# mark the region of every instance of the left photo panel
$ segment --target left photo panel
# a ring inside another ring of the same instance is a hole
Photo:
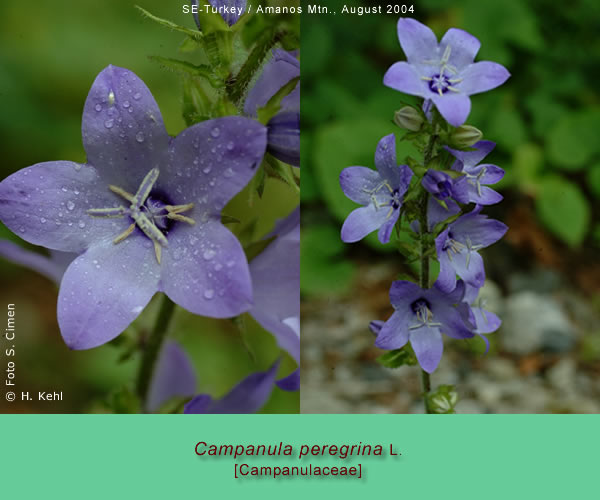
[[[106,0],[102,5],[56,0],[33,4],[9,0],[0,5],[0,107],[0,134],[4,156],[0,171],[0,256],[2,324],[0,365],[3,376],[0,413],[299,413],[300,382],[300,205],[300,0],[267,2],[252,6],[244,0],[219,0],[170,2]]]

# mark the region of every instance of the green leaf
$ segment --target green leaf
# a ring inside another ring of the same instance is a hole
[[[328,296],[351,291],[353,278],[355,273],[354,266],[350,261],[339,258],[346,248],[341,240],[339,230],[333,226],[320,224],[314,224],[302,229],[301,240],[301,291],[306,294]]]
[[[413,366],[417,364],[416,356],[410,347],[406,346],[402,348],[389,351],[378,357],[376,361],[383,366],[389,368],[397,368],[404,365]]]
[[[591,158],[593,154],[600,151],[600,143],[597,136],[600,129],[600,110],[593,109],[565,115],[559,120],[550,132],[547,141],[547,147],[549,158],[557,167],[569,170],[577,170],[583,167]]]
[[[517,110],[513,107],[503,107],[496,110],[490,120],[489,126],[486,131],[486,137],[492,137],[498,144],[502,148],[511,151],[527,140],[527,132],[521,116]]]
[[[600,163],[597,163],[590,167],[587,173],[587,180],[590,191],[598,198],[600,198]]]
[[[224,87],[224,83],[214,72],[208,65],[195,65],[188,62],[159,56],[147,56],[150,60],[159,64],[162,68],[181,74],[193,77],[200,77],[205,79],[210,83],[212,87],[216,89]]]
[[[258,108],[257,113],[258,121],[265,125],[267,124],[272,117],[280,111],[281,107],[281,101],[295,89],[300,79],[299,77],[293,78],[278,90],[269,100],[264,107]]]
[[[141,7],[137,5],[133,6],[139,11],[147,18],[161,25],[174,31],[180,32],[198,41],[202,40],[203,36],[199,31],[193,30],[164,19],[155,16]]]
[[[578,186],[559,176],[550,176],[543,181],[536,202],[537,214],[550,231],[569,245],[573,247],[580,245],[583,241],[587,232],[590,219],[590,208],[586,199]]]

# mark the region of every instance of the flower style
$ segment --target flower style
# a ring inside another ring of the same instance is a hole
[[[391,317],[385,322],[377,334],[375,345],[380,348],[389,350],[402,348],[409,341],[423,370],[431,374],[437,367],[443,352],[442,332],[455,339],[473,338],[473,326],[470,322],[468,306],[462,302],[465,290],[464,284],[460,282],[451,293],[442,292],[436,284],[431,289],[423,289],[414,283],[407,281],[394,281],[390,290],[390,300],[395,310]],[[371,329],[376,332],[380,324],[372,322]]]
[[[346,167],[340,174],[340,185],[346,196],[355,202],[364,205],[350,213],[343,225],[341,231],[341,239],[345,242],[357,242],[373,231],[379,228],[378,237],[383,244],[389,242],[394,225],[398,219],[404,195],[408,189],[413,173],[407,165],[397,165],[394,133],[380,139],[375,154],[375,164],[377,171],[361,166]]]
[[[268,122],[268,140],[267,150],[277,158],[294,166],[300,166],[300,82],[291,92],[281,100],[281,109]],[[254,86],[248,93],[244,106],[245,115],[256,117],[258,108],[264,107],[273,96],[285,85],[293,79],[300,76],[300,63],[295,54],[279,49],[272,50],[273,56],[265,66],[261,75]]]
[[[438,279],[438,289],[448,292],[454,290],[456,283],[456,273],[462,278],[466,284],[477,288],[481,287],[485,280],[485,273],[483,260],[477,251],[498,241],[506,232],[508,227],[500,221],[490,219],[480,213],[482,206],[477,206],[471,212],[460,217],[439,234],[435,241],[436,250],[440,266],[440,273]]]
[[[254,413],[261,409],[268,400],[274,386],[276,374],[280,363],[278,359],[267,371],[254,373],[245,378],[233,388],[230,392],[220,399],[213,399],[209,394],[201,394],[196,396],[184,406],[184,413],[189,414],[241,414]]]
[[[500,194],[488,187],[487,185],[496,183],[501,180],[504,175],[504,170],[495,165],[489,164],[479,164],[494,148],[496,144],[491,141],[480,141],[472,145],[473,151],[462,151],[452,149],[446,146],[445,149],[457,159],[452,166],[453,170],[464,173],[467,181],[467,191],[466,202],[472,202],[481,205],[491,205],[499,202],[504,198]]]
[[[229,26],[235,25],[246,9],[247,0],[208,0],[208,2],[213,8],[218,9],[220,15]],[[192,11],[194,19],[199,30],[202,30],[198,14],[198,10]],[[191,5],[197,9],[203,9],[205,4],[200,5],[198,0],[192,0]]]
[[[275,229],[268,237],[276,236],[274,240],[257,256],[250,262],[250,272],[252,277],[254,305],[249,312],[260,325],[275,336],[280,347],[286,350],[299,364],[300,360],[300,209],[299,205],[291,214],[278,222]],[[277,383],[284,390],[299,390],[299,372],[297,371]]]
[[[145,84],[130,71],[109,65],[97,77],[86,100],[82,122],[83,144],[88,157],[85,165],[64,161],[40,163],[17,172],[0,183],[0,219],[12,230],[28,242],[52,249],[80,254],[67,269],[61,283],[58,301],[58,320],[64,340],[73,350],[99,346],[117,336],[136,318],[157,291],[165,292],[172,300],[193,313],[219,318],[237,315],[251,308],[252,295],[248,264],[240,242],[220,223],[220,213],[225,204],[249,182],[266,149],[266,128],[255,121],[241,117],[227,117],[196,124],[171,139],[166,132],[158,106]]]
[[[397,25],[400,44],[407,58],[407,62],[398,62],[392,65],[385,74],[383,82],[387,86],[407,94],[419,96],[432,101],[446,121],[456,127],[464,123],[470,111],[471,105],[469,96],[495,88],[505,82],[511,74],[501,65],[490,61],[473,62],[481,43],[473,36],[462,30],[453,28],[449,29],[438,44],[436,36],[430,28],[411,18],[400,18]]]

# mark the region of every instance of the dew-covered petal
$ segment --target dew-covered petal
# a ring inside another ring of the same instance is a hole
[[[91,217],[85,212],[89,209],[111,207],[121,204],[117,196],[110,192],[99,178],[97,170],[88,165],[82,165],[66,161],[57,161],[37,164],[18,171],[0,182],[0,220],[16,234],[30,243],[48,248],[67,252],[80,253],[96,241],[114,237],[129,224],[123,219],[99,219]]]
[[[431,98],[442,116],[447,122],[456,127],[462,125],[466,120],[470,112],[471,106],[471,101],[461,85],[461,93],[456,93],[448,92],[441,96],[434,94]]]
[[[378,171],[366,167],[358,166],[344,168],[340,174],[340,186],[346,196],[354,202],[364,205],[371,203],[373,194],[375,193],[384,181]]]
[[[58,285],[68,265],[63,265],[63,263],[55,261],[50,257],[24,248],[8,240],[0,240],[0,256],[14,263],[33,270],[47,277]],[[75,254],[68,254],[65,252],[60,252],[65,255],[69,255],[70,259],[69,263],[75,258]]]
[[[471,95],[487,91],[497,87],[504,83],[510,76],[510,74],[505,67],[497,63],[486,61],[481,61],[468,66],[460,73],[459,77],[463,80],[460,84],[460,91],[467,95]]]
[[[383,83],[388,87],[410,95],[426,97],[431,93],[425,80],[422,79],[414,66],[405,62],[396,62],[387,71],[384,76]]]
[[[293,79],[300,76],[300,62],[292,53],[279,49],[274,49],[272,57],[265,66],[261,75],[254,86],[248,93],[244,106],[244,114],[251,116],[256,116],[257,109],[265,106],[270,99],[285,85]],[[292,106],[299,109],[299,83],[296,87],[298,91],[294,90],[295,94],[290,93],[282,102],[282,109]]]
[[[447,46],[451,46],[448,63],[458,69],[462,68],[472,63],[481,45],[478,39],[464,30],[454,28],[450,28],[443,37],[440,42],[440,53],[445,53]]]
[[[300,358],[299,324],[300,308],[300,262],[299,223],[285,233],[281,234],[273,241],[257,256],[250,262],[250,271],[252,279],[254,305],[249,312],[264,328],[275,336],[280,347],[286,350],[298,363]],[[297,209],[285,219],[297,220]]]
[[[375,346],[387,350],[398,349],[404,346],[408,340],[409,336],[409,327],[412,314],[407,307],[405,309],[395,311],[392,315],[383,325],[377,336],[375,343]]]
[[[432,373],[437,367],[442,356],[443,350],[443,343],[442,336],[438,328],[423,326],[410,332],[410,342],[421,368],[428,373]]]
[[[290,392],[296,391],[300,389],[300,369],[297,369],[289,375],[283,378],[276,381],[275,384],[281,389]]]
[[[161,169],[162,185],[159,177],[159,185],[173,197],[179,197],[172,202],[179,204],[195,202],[195,214],[201,213],[218,214],[229,200],[245,187],[256,172],[265,152],[267,136],[267,129],[255,120],[236,116],[230,116],[202,122],[186,129],[172,140],[169,150],[169,162]]]
[[[167,340],[161,349],[149,388],[146,409],[151,412],[158,411],[163,404],[176,397],[182,398],[194,396],[196,388],[196,378],[193,365],[187,354],[178,343],[172,340]]]
[[[96,77],[85,103],[82,120],[82,135],[88,163],[94,166],[106,184],[114,184],[130,192],[135,192],[140,182],[149,170],[162,164],[168,147],[169,137],[165,129],[160,111],[150,91],[141,79],[127,69],[109,65]]]
[[[230,414],[245,414],[254,413],[261,409],[268,400],[275,384],[275,379],[279,365],[279,359],[267,371],[254,373],[245,378],[239,383],[227,394],[221,399],[213,399],[206,395],[200,395],[191,400],[184,408],[184,413]]]
[[[137,231],[119,244],[113,244],[110,240],[96,244],[76,259],[68,268],[62,280],[58,300],[58,322],[65,342],[71,349],[86,349],[102,345],[119,335],[141,313],[157,290],[160,273],[153,249],[147,245],[148,238]]]
[[[300,113],[296,110],[278,112],[268,123],[267,146],[267,150],[274,156],[280,160],[295,166],[300,166]]]
[[[378,234],[378,240],[383,244],[389,243],[393,229],[399,217],[400,211],[399,209],[394,209],[390,217],[383,223],[379,229]]]
[[[454,156],[462,164],[461,167],[453,165],[453,169],[460,171],[464,170],[469,171],[478,164],[495,148],[496,144],[493,141],[482,140],[470,146],[476,150],[472,151],[462,151],[453,149],[447,146],[443,147]]]
[[[414,64],[420,64],[425,60],[430,60],[436,57],[438,48],[437,38],[431,29],[423,24],[411,18],[400,18],[397,25],[398,38],[409,63]]]
[[[192,313],[210,317],[221,318],[233,317],[249,310],[252,304],[252,290],[247,260],[241,245],[235,236],[215,218],[199,219],[193,227],[180,222],[169,234],[169,246],[162,249],[161,288],[172,300]]]
[[[384,207],[376,208],[374,204],[370,204],[367,206],[358,208],[350,213],[344,222],[341,231],[341,238],[343,242],[350,243],[355,242],[360,240],[373,231],[377,229],[386,221],[389,211],[389,207]]]

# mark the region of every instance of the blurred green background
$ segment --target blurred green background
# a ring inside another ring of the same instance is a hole
[[[155,15],[194,29],[193,17],[182,13],[183,2],[158,0],[83,2],[60,0],[32,2],[5,0],[0,5],[0,140],[3,159],[0,168],[1,179],[20,169],[39,162],[59,159],[86,162],[81,140],[81,114],[88,91],[97,74],[109,64],[128,68],[138,75],[149,87],[159,105],[169,135],[175,135],[185,128],[182,116],[181,87],[178,76],[162,69],[146,56],[155,55],[195,61],[193,55],[177,53],[184,36],[166,29],[142,17],[133,5],[138,4]],[[56,286],[30,271],[0,260],[2,283],[0,304],[16,303],[16,367],[17,391],[63,390],[65,400],[54,403],[0,403],[0,412],[87,412],[108,410],[106,402],[118,400],[134,380],[138,360],[135,356],[124,363],[117,361],[122,352],[117,346],[107,345],[87,351],[72,352],[64,345],[56,323]],[[231,322],[199,318],[179,308],[172,329],[173,337],[181,342],[193,359],[198,379],[198,391],[220,397],[250,372],[267,368],[280,352],[274,339],[246,315],[247,332],[244,339]],[[243,238],[257,239],[271,230],[276,220],[287,215],[298,204],[298,196],[284,184],[268,179],[263,199],[254,199],[252,209],[248,209],[248,192],[244,191],[226,207],[225,213],[241,220],[242,224],[228,226],[233,232],[243,232]],[[286,393],[276,388],[263,412],[298,412],[298,393]],[[151,327],[157,312],[156,298],[122,337],[135,336]],[[0,224],[0,237],[26,245]],[[287,374],[293,367],[294,362],[286,357],[281,370]]]
[[[320,331],[339,328],[342,317],[327,320],[327,307],[335,318],[335,308],[364,309],[367,320],[388,318],[392,311],[386,295],[392,280],[408,270],[392,244],[382,247],[375,234],[356,244],[343,244],[339,235],[342,222],[357,205],[345,197],[339,186],[339,172],[348,165],[374,166],[374,153],[378,140],[389,133],[404,134],[392,124],[393,112],[406,104],[420,101],[383,86],[383,73],[396,61],[405,60],[396,32],[397,14],[385,15],[385,5],[414,5],[414,13],[406,14],[430,26],[440,39],[449,27],[463,28],[482,42],[476,61],[489,60],[504,64],[513,75],[502,87],[472,97],[472,111],[467,122],[483,130],[484,138],[498,143],[496,148],[484,161],[504,167],[507,176],[494,187],[505,196],[504,202],[483,211],[509,225],[506,237],[484,253],[487,275],[498,285],[502,298],[509,299],[519,288],[517,281],[529,280],[528,291],[538,285],[543,296],[562,301],[554,294],[556,287],[574,291],[588,313],[597,314],[600,309],[600,93],[597,83],[600,72],[600,3],[595,0],[579,0],[567,7],[551,0],[509,0],[486,2],[475,0],[421,0],[417,2],[351,1],[321,2],[337,14],[304,16],[302,29],[302,148],[302,239],[303,347],[310,349],[311,337],[305,336],[312,311],[322,311]],[[577,313],[567,308],[570,322],[575,317],[574,354],[578,370],[600,371],[600,327],[577,324]],[[383,6],[384,14],[341,15],[343,6]],[[329,343],[330,352],[318,359],[333,370],[337,360],[346,356]],[[419,157],[410,144],[397,141],[399,163],[408,154]],[[367,350],[349,355],[372,361],[377,352]],[[311,356],[305,356],[302,365],[311,370],[315,365]],[[362,331],[368,344],[373,344],[365,325]],[[551,285],[535,276],[551,276]],[[526,321],[535,322],[535,313]],[[520,360],[510,359],[518,367]]]

